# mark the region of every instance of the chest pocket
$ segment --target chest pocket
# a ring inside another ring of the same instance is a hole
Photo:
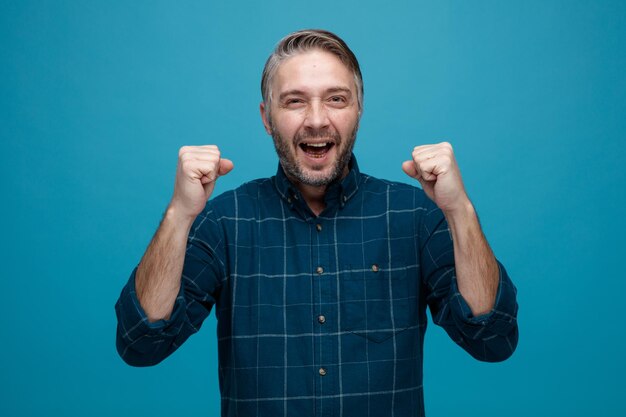
[[[395,265],[391,268],[375,264],[366,266],[347,265],[342,269],[342,273],[339,278],[341,291],[339,298],[341,315],[340,320],[342,330],[351,332],[375,342],[380,343],[390,338],[396,333],[405,329],[411,325],[413,316],[417,312],[413,305],[416,297],[411,297],[408,274],[404,265]]]

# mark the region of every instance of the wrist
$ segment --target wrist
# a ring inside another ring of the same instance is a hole
[[[471,218],[476,216],[475,208],[471,202],[468,198],[465,198],[453,207],[442,210],[444,215],[449,223],[463,221]]]
[[[167,223],[172,225],[175,229],[183,229],[189,231],[197,215],[191,215],[181,210],[173,204],[170,203],[165,212],[163,221]]]

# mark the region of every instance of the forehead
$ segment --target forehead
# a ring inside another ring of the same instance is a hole
[[[306,92],[315,93],[316,91],[339,87],[347,88],[354,91],[356,88],[353,75],[346,65],[337,57],[331,53],[316,49],[301,53],[287,59],[280,64],[277,70],[272,83],[272,88],[274,92],[279,94],[283,91],[292,90],[300,90]]]

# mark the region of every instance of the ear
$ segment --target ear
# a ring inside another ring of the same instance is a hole
[[[267,133],[272,136],[272,131],[268,117],[266,109],[265,104],[266,103],[262,102],[260,104],[260,112],[263,124]]]

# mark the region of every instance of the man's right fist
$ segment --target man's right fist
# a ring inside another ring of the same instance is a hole
[[[178,216],[185,217],[193,220],[204,208],[208,199],[214,190],[215,182],[219,176],[227,174],[234,168],[231,160],[220,158],[220,152],[217,146],[213,145],[203,146],[184,146],[179,150],[179,154],[174,193],[170,205]]]

